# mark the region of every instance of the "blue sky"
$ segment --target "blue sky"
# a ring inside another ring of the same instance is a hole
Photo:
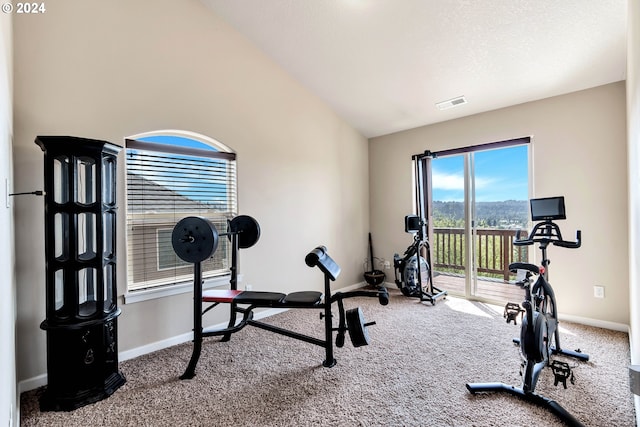
[[[171,145],[177,145],[187,147],[194,148],[217,151],[216,149],[204,143],[197,141],[193,139],[180,136],[166,135],[153,135],[155,136],[150,136],[138,138],[139,141],[143,141],[161,143]]]
[[[526,145],[517,146],[493,150],[474,152],[475,172],[476,201],[528,200],[528,149]],[[439,157],[432,161],[433,175],[433,201],[464,201],[464,154],[446,157]]]
[[[226,170],[226,161],[217,159],[205,159],[184,155],[175,154],[155,153],[150,159],[157,158],[158,163],[149,159],[147,165],[143,163],[138,167],[145,170],[144,177],[162,186],[191,199],[207,203],[224,202],[228,201],[226,173],[220,170]],[[206,150],[219,151],[215,147],[187,137],[168,135],[156,135],[138,138],[137,140]],[[135,149],[129,153],[129,161],[137,160],[145,163],[146,155],[133,158],[139,154]],[[173,161],[170,159],[175,159],[175,169],[157,170],[160,164]],[[130,173],[140,173],[131,168]]]

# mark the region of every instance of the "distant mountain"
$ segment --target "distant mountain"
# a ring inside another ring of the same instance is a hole
[[[526,228],[529,220],[529,202],[526,200],[521,201],[511,200],[506,201],[494,202],[476,202],[476,226],[481,227],[502,228],[506,229],[511,228]],[[460,228],[464,226],[464,202],[437,201],[433,201],[433,222],[435,227],[455,227]]]

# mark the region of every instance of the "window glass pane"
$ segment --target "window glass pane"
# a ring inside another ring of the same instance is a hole
[[[171,239],[173,229],[156,229],[157,236],[158,260],[158,270],[173,269],[179,267],[190,267],[191,265],[178,257],[173,250]]]
[[[213,222],[220,233],[226,231],[227,221],[235,216],[237,211],[235,155],[231,154],[217,154],[220,150],[200,141],[172,136],[163,137],[156,136],[128,142],[126,156],[127,178],[127,251],[128,290],[133,290],[168,285],[178,282],[191,280],[193,266],[181,260],[175,255],[171,242],[172,229],[178,221],[187,216],[202,216]],[[221,238],[218,248],[212,258],[202,263],[204,278],[228,273],[230,246],[228,239]],[[154,143],[146,151],[143,140]],[[171,152],[172,143],[178,153]],[[165,149],[157,143],[167,145]]]
[[[527,252],[521,247],[513,247],[513,241],[518,230],[527,228],[528,218],[527,203],[529,183],[528,137],[460,149],[450,150],[443,155],[439,153],[430,162],[431,173],[429,177],[431,190],[431,231],[430,242],[433,254],[433,268],[436,273],[434,280],[436,286],[453,294],[477,297],[501,303],[513,300],[520,291],[507,282],[511,279],[508,266],[511,261],[527,261]]]
[[[168,145],[169,147],[174,146],[178,146],[185,147],[216,151],[220,151],[208,144],[189,138],[180,136],[170,135],[155,135],[153,136],[149,136],[137,139],[140,141],[152,142],[157,143]]]

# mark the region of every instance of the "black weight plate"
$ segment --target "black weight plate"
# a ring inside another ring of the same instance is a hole
[[[256,244],[260,236],[260,228],[258,222],[250,216],[246,215],[240,215],[233,218],[229,223],[228,236],[230,240],[233,233],[237,233],[238,239],[238,247],[242,249],[251,247]]]
[[[183,260],[190,263],[199,263],[211,257],[217,248],[218,244],[218,233],[214,225],[208,219],[193,216],[184,218],[177,223],[172,232],[172,245],[177,256]]]
[[[363,314],[361,309],[358,307],[346,311],[346,315],[347,327],[351,341],[354,347],[364,346],[369,344],[369,337],[366,329]]]

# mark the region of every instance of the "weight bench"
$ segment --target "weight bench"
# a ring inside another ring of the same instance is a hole
[[[294,292],[289,294],[271,292],[230,290],[211,290],[203,291],[202,298],[203,302],[216,303],[225,303],[248,304],[258,307],[285,308],[304,308],[315,307],[321,304],[323,295],[321,292],[311,291]]]
[[[330,282],[336,280],[341,270],[339,266],[328,254],[325,246],[318,246],[305,257],[305,263],[310,267],[318,267],[324,274],[324,293],[316,291],[302,291],[286,294],[277,292],[245,291],[237,290],[237,256],[239,248],[247,248],[256,243],[259,237],[259,226],[252,217],[240,216],[229,221],[226,235],[230,237],[232,245],[232,253],[230,289],[221,290],[217,289],[202,291],[202,281],[201,262],[212,256],[217,247],[219,235],[214,225],[204,218],[198,217],[187,217],[178,222],[173,231],[172,242],[176,254],[183,260],[194,264],[194,347],[188,366],[180,379],[192,379],[195,375],[195,369],[201,352],[203,337],[222,336],[222,341],[229,341],[232,334],[250,325],[282,335],[320,346],[325,348],[325,359],[322,366],[332,367],[337,363],[333,355],[333,331],[337,332],[335,346],[340,347],[344,346],[345,334],[348,330],[352,344],[356,347],[366,345],[370,342],[366,329],[376,322],[365,323],[361,309],[357,308],[344,310],[343,299],[355,297],[377,297],[381,305],[387,305],[390,297],[384,286],[375,291],[362,290],[347,292],[337,292],[331,295]],[[324,340],[258,321],[253,319],[253,310],[257,308],[312,309],[321,309],[320,318],[324,319],[325,329]],[[202,329],[202,316],[220,304],[230,304],[230,316],[228,326],[222,329]],[[337,303],[339,313],[337,329],[333,326],[332,303]],[[203,311],[203,302],[209,305]],[[237,320],[238,313],[242,315],[241,319]]]

